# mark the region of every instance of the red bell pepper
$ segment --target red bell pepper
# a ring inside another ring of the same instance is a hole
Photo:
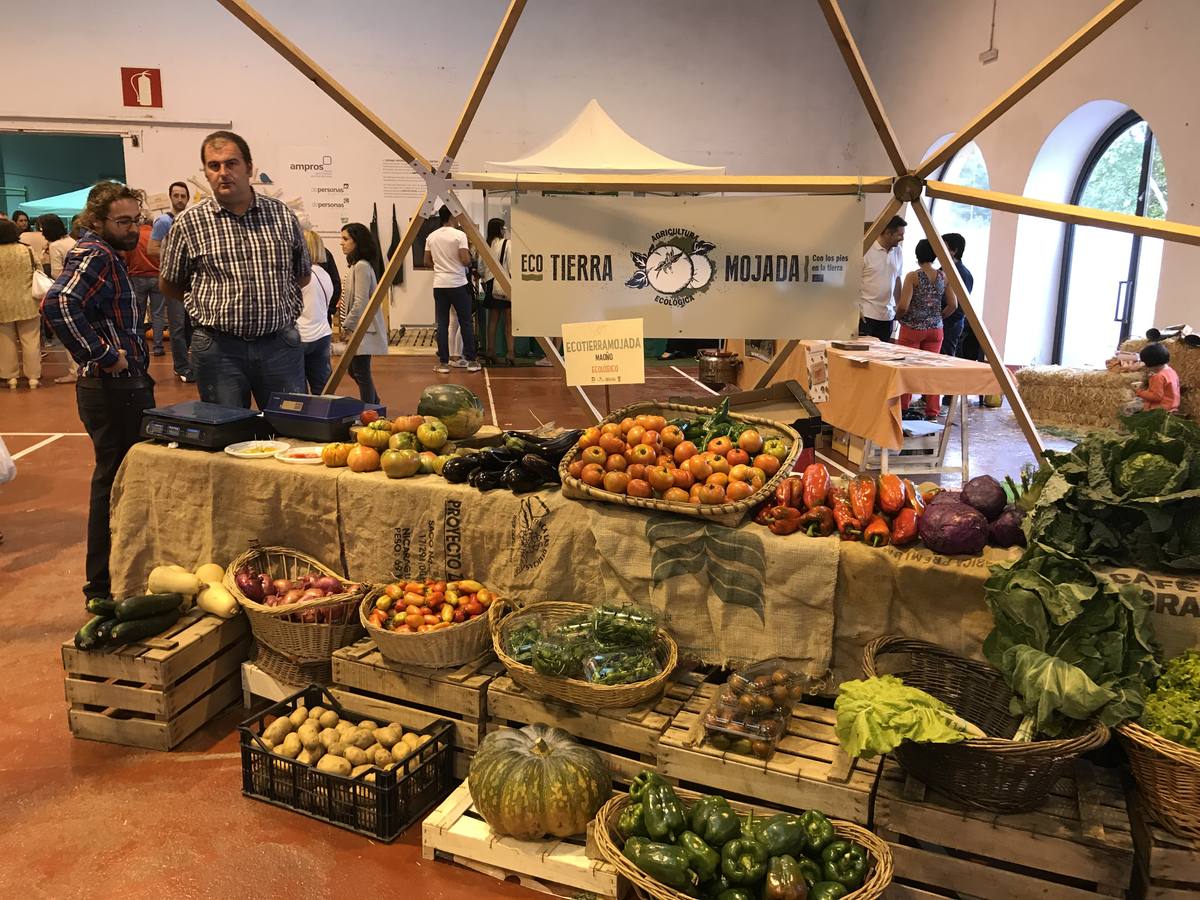
[[[882,514],[875,514],[868,523],[863,533],[865,542],[874,547],[882,547],[890,543],[890,530],[887,521]]]
[[[896,547],[905,546],[914,542],[917,537],[919,515],[911,506],[907,506],[897,514],[892,524],[891,543]]]
[[[768,514],[769,520],[768,527],[771,532],[778,535],[786,535],[791,534],[799,530],[801,523],[802,511],[791,507],[778,505],[769,510]]]
[[[878,483],[878,492],[879,506],[882,512],[888,515],[894,515],[904,507],[906,500],[906,486],[904,481],[899,477],[893,474],[884,474],[879,476]]]
[[[839,487],[831,487],[828,495],[829,505],[833,512],[838,532],[843,540],[860,540],[862,535],[862,522],[854,515],[846,489]]]
[[[805,512],[802,516],[800,526],[808,536],[830,536],[836,529],[836,525],[833,510],[823,505],[818,505]]]
[[[804,497],[804,480],[799,476],[787,476],[780,481],[775,490],[775,505],[801,509]]]
[[[925,500],[910,479],[904,479],[904,483],[906,491],[906,504],[918,514],[918,516],[922,513],[926,504]]]
[[[765,527],[769,525],[771,520],[769,514],[774,505],[770,500],[764,501],[756,508],[753,521],[757,524]]]
[[[876,488],[874,478],[860,475],[852,479],[849,488],[849,500],[854,516],[864,523],[869,521],[875,512]]]
[[[803,476],[803,499],[804,507],[811,510],[819,506],[823,506],[830,486],[830,477],[828,471],[822,463],[816,463],[806,467]]]

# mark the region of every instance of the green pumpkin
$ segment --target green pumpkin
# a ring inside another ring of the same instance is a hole
[[[417,409],[418,415],[438,417],[447,427],[451,440],[460,440],[474,435],[483,424],[483,407],[479,398],[471,391],[463,386],[455,384],[436,384],[428,387],[422,392]]]
[[[530,841],[546,835],[566,837],[585,832],[588,823],[611,795],[611,776],[605,763],[595,751],[578,743],[564,730],[537,723],[518,729],[504,728],[487,734],[470,763],[469,785],[476,808],[495,833]]]

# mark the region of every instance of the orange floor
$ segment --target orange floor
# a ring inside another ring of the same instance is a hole
[[[41,390],[0,391],[0,432],[17,460],[18,478],[0,489],[0,572],[9,580],[0,611],[0,658],[6,683],[8,739],[0,763],[0,898],[185,898],[378,896],[441,898],[536,896],[528,891],[449,864],[421,860],[419,828],[386,845],[242,797],[234,726],[244,712],[232,708],[169,755],[73,739],[67,727],[59,647],[84,621],[81,594],[88,483],[92,466],[91,446],[75,412],[73,387],[48,383],[64,369],[61,353],[50,353]],[[552,370],[524,367],[470,374],[459,372],[447,379],[468,385],[483,399],[489,417],[504,427],[530,427],[540,420],[578,426],[590,420]],[[1029,455],[1007,411],[972,410],[972,453],[976,471],[1015,472]],[[386,404],[397,413],[414,408],[422,387],[437,380],[429,356],[376,359],[377,386]],[[648,386],[613,389],[614,406],[648,396],[699,395],[705,392],[684,373],[696,374],[694,364],[647,368]],[[194,388],[171,379],[168,360],[154,361],[161,405],[195,397]]]

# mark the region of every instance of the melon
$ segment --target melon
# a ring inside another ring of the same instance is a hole
[[[472,436],[478,431],[483,422],[483,408],[480,399],[471,391],[463,386],[455,384],[439,384],[429,386],[422,392],[417,409],[419,415],[436,417],[446,425],[451,439],[458,440]]]

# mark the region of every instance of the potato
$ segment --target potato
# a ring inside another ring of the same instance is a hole
[[[390,725],[384,728],[378,728],[373,731],[373,736],[378,744],[383,747],[390,750],[400,739],[402,735],[402,730],[397,726]]]
[[[286,717],[281,717],[276,719],[264,729],[262,736],[266,739],[272,741],[275,745],[280,743],[293,731],[293,723]]]
[[[320,726],[326,728],[336,726],[340,720],[340,718],[336,712],[330,710],[322,713],[318,719]]]
[[[353,745],[347,745],[344,750],[343,754],[344,758],[354,766],[367,765],[371,761],[363,750]]]
[[[292,712],[288,718],[294,728],[298,728],[306,723],[309,717],[307,710],[301,707]]]
[[[341,720],[333,727],[342,735],[352,732],[358,728],[352,723],[345,720]]]
[[[346,739],[347,743],[352,744],[360,749],[364,750],[372,745],[375,741],[370,731],[356,728],[354,732],[349,733]]]
[[[335,729],[324,729],[319,733],[318,738],[321,745],[324,749],[328,751],[332,745],[338,742],[340,737],[338,733]]]
[[[392,759],[391,752],[387,749],[380,747],[373,755],[368,757],[376,766],[385,767],[392,764]]]
[[[420,744],[418,743],[420,735],[413,732],[408,732],[403,734],[401,741],[409,750],[414,749]]]
[[[314,749],[305,748],[297,757],[297,761],[309,765],[315,765],[325,753],[325,749],[318,744]]]
[[[418,736],[418,738],[416,746],[419,748],[424,746],[432,740],[432,736],[427,734],[423,734]]]
[[[346,748],[352,746],[341,740],[336,740],[327,748],[327,752],[336,755],[344,757]]]
[[[389,771],[397,767],[398,763],[394,762],[391,762],[383,766],[385,771]]]
[[[327,772],[342,776],[349,776],[353,767],[345,758],[327,753],[318,762],[316,768],[320,771]]]
[[[363,778],[363,782],[373,784],[376,782],[376,773],[373,771],[369,771]]]
[[[273,750],[275,746],[274,742],[271,741],[264,738],[260,738],[261,742],[265,746],[267,750]]]
[[[292,759],[296,759],[303,748],[299,735],[292,733],[287,735],[283,743],[275,748],[275,752],[279,755]]]
[[[317,706],[308,711],[308,717],[319,720],[320,716],[324,714],[327,711],[322,707]]]
[[[310,720],[296,732],[306,750],[311,750],[320,746],[323,751],[325,749],[320,741],[320,729]]]
[[[373,757],[376,750],[383,749],[381,745],[377,742],[364,749],[368,757]]]
[[[371,720],[364,720],[358,723],[357,727],[369,731],[373,731],[379,727],[377,723]]]
[[[360,765],[353,768],[350,774],[350,778],[356,778],[370,771],[372,767],[369,765]]]
[[[400,742],[393,746],[391,753],[392,760],[396,763],[400,762],[411,753],[413,748],[403,742]]]

